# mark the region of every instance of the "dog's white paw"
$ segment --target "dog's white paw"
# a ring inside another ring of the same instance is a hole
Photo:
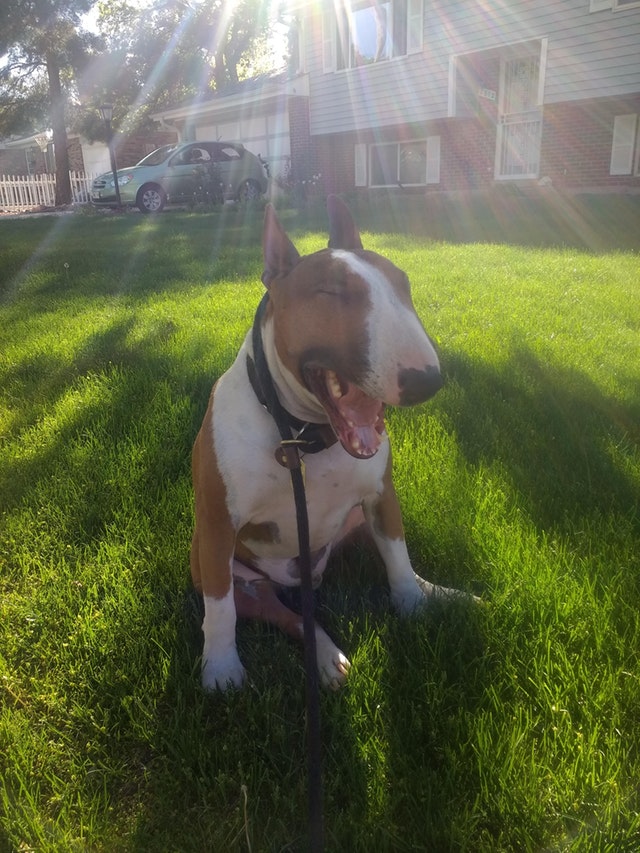
[[[409,615],[434,601],[447,602],[447,601],[476,602],[481,601],[475,595],[456,589],[440,586],[430,583],[414,573],[414,581],[392,591],[392,604],[401,615]]]
[[[335,691],[341,688],[346,681],[351,664],[344,654],[339,650],[326,634],[316,636],[316,652],[319,675],[322,686]]]
[[[234,647],[223,655],[203,657],[202,672],[202,684],[204,689],[208,691],[233,689],[242,687],[245,679],[245,670]]]

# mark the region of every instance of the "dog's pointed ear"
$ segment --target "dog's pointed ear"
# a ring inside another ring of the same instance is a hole
[[[329,219],[329,248],[342,249],[350,251],[358,250],[363,248],[359,232],[348,206],[337,195],[329,195],[327,199],[327,207]]]
[[[263,229],[263,244],[264,270],[262,274],[262,281],[268,289],[274,278],[288,274],[300,259],[300,255],[288,237],[277,217],[273,205],[269,203],[266,207]]]

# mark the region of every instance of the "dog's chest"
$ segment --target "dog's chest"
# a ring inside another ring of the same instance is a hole
[[[216,390],[213,409],[213,439],[217,463],[225,485],[227,505],[235,527],[240,533],[243,544],[259,559],[269,563],[281,561],[286,563],[298,555],[298,534],[290,472],[276,461],[275,453],[280,439],[272,418],[258,402],[243,372],[237,363],[221,380]],[[353,458],[337,443],[319,453],[307,455],[303,458],[311,550],[319,553],[334,541],[340,532],[351,509],[361,504],[366,497],[381,492],[388,454],[388,442],[384,441],[375,457],[365,460]]]

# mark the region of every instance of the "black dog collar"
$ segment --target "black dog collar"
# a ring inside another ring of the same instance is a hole
[[[248,355],[246,361],[248,377],[257,398],[272,416],[278,425],[284,423],[298,435],[285,443],[289,446],[295,446],[304,454],[313,454],[323,451],[337,442],[337,438],[329,425],[302,421],[291,414],[281,404],[267,363],[262,340],[262,321],[269,298],[268,291],[263,297],[257,309],[252,329],[253,358]],[[276,452],[276,460],[287,468],[288,459],[285,446],[281,445]]]

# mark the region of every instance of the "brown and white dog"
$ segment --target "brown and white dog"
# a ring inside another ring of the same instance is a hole
[[[393,604],[401,613],[410,613],[432,596],[456,594],[420,579],[412,569],[405,542],[399,504],[392,481],[390,448],[383,417],[385,405],[413,405],[429,399],[442,385],[438,357],[414,310],[407,276],[384,257],[364,249],[348,208],[336,197],[329,197],[330,247],[301,258],[269,205],[266,209],[263,238],[265,284],[269,293],[259,330],[266,362],[279,399],[298,429],[309,423],[325,449],[304,456],[314,585],[319,584],[332,549],[353,527],[366,522],[385,565]],[[280,602],[273,585],[296,586],[300,583],[296,518],[289,472],[275,457],[281,440],[273,419],[264,406],[255,374],[253,340],[249,333],[232,367],[215,383],[193,453],[195,524],[191,554],[192,578],[204,598],[202,678],[205,689],[240,687],[246,675],[236,649],[236,616],[264,618],[298,639],[302,637],[302,618]],[[351,664],[322,629],[316,624],[317,661],[322,684],[336,689],[344,682]]]

